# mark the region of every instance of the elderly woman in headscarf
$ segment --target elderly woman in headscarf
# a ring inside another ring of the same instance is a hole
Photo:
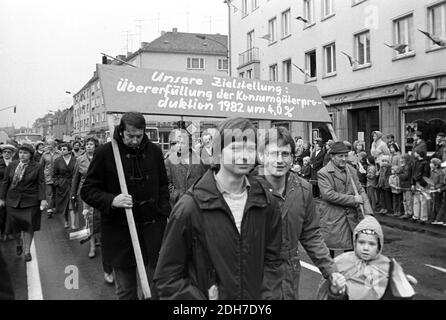
[[[319,288],[318,295],[318,299],[341,300],[392,300],[406,298],[413,298],[414,292],[409,283],[416,284],[416,279],[403,273],[402,269],[396,261],[385,256],[382,253],[384,241],[384,235],[381,227],[378,221],[372,216],[366,216],[357,226],[354,231],[354,243],[355,247],[353,252],[344,253],[335,258],[335,262],[339,271],[345,278],[345,283],[339,283],[337,288],[333,286],[325,279]],[[339,290],[339,286],[344,288]]]
[[[34,153],[34,149],[32,145],[24,144],[18,148],[19,152],[19,161],[15,161],[7,167],[0,189],[0,207],[6,206],[7,217],[6,228],[7,233],[17,235],[16,239],[17,243],[16,252],[20,256],[23,252],[23,246],[24,244],[25,261],[31,261],[32,257],[30,252],[30,248],[34,232],[40,230],[41,209],[43,209],[47,206],[43,171],[39,163],[35,162],[32,157]],[[21,233],[23,230],[23,240]]]
[[[390,151],[387,145],[383,140],[383,134],[379,131],[374,131],[372,132],[373,142],[371,148],[371,154],[375,159],[376,163],[380,165],[381,163],[382,156],[386,155],[390,157]]]

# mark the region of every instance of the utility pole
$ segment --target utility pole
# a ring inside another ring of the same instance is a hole
[[[137,22],[136,27],[138,29],[139,39],[139,43],[138,48],[141,44],[142,40],[142,32],[143,34],[142,30],[143,22],[147,21],[148,20],[136,19],[135,22]]]
[[[189,16],[190,12],[189,10],[190,6],[187,6],[186,8],[186,12],[187,32],[189,32]]]
[[[129,49],[129,38],[133,36],[135,36],[135,34],[130,34],[128,30],[125,31],[124,30],[122,35],[126,37],[126,55],[130,52]]]
[[[157,23],[158,36],[160,33],[160,12],[157,13],[157,19],[156,17]]]

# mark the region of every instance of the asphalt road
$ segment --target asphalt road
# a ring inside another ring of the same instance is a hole
[[[100,300],[115,299],[114,286],[104,283],[100,251],[100,247],[94,260],[88,257],[89,246],[88,242],[82,245],[77,241],[68,241],[68,231],[63,228],[63,219],[60,215],[49,220],[43,215],[42,220],[42,230],[36,233],[35,244],[37,259],[32,260],[38,265],[38,276],[41,286],[41,298],[47,300]],[[446,300],[446,243],[443,239],[416,232],[411,232],[389,227],[384,227],[385,239],[384,254],[395,258],[402,266],[406,273],[413,275],[419,282],[415,289],[417,294],[414,298],[420,300],[431,299],[437,299]],[[12,276],[17,299],[24,300],[29,298],[30,292],[36,285],[36,271],[28,265],[28,272],[22,256],[18,258],[15,254],[15,241],[0,242],[0,247],[9,265],[9,269]],[[300,290],[300,298],[304,300],[314,299],[321,278],[320,274],[303,267],[301,275]],[[302,248],[302,261],[312,264]]]

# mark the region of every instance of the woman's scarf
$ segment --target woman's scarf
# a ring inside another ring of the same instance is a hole
[[[26,164],[20,161],[15,171],[12,181],[12,183],[11,187],[14,188],[17,186],[20,181],[22,181],[25,171],[28,166],[28,163],[26,163]]]

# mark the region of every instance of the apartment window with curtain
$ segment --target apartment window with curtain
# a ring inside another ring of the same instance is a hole
[[[371,58],[370,37],[370,33],[371,32],[368,31],[355,35],[355,41],[356,59],[358,62],[358,66],[365,66],[371,64]]]
[[[438,37],[446,41],[446,1],[428,8],[428,17],[429,31],[431,35]],[[433,48],[440,47],[432,41],[429,41],[429,47]]]
[[[218,59],[218,71],[227,71],[228,69],[228,59]]]
[[[322,16],[323,18],[327,18],[333,15],[334,15],[335,11],[334,10],[334,0],[322,0]]]
[[[291,59],[289,59],[284,61],[283,61],[282,65],[283,73],[283,82],[291,83],[292,81],[292,68]]]
[[[270,36],[269,41],[270,44],[277,41],[277,19],[275,18],[273,18],[269,20],[268,27],[268,32]]]
[[[336,47],[335,42],[324,47],[324,72],[326,76],[336,75]]]
[[[291,15],[290,10],[287,10],[282,13],[282,38],[283,38],[291,34]]]
[[[408,45],[404,48],[401,48],[399,52],[395,50],[395,55],[399,56],[414,52],[413,51],[413,14],[394,20],[394,45]]]
[[[308,51],[305,55],[305,67],[307,75],[306,76],[306,81],[312,81],[316,80],[317,74],[316,54],[316,50]]]
[[[246,78],[248,79],[252,79],[252,70],[250,69],[251,70],[246,70]]]
[[[278,69],[277,64],[276,64],[269,66],[269,80],[272,81],[278,81]]]
[[[309,22],[305,24],[307,25],[311,25],[315,23],[315,5],[314,0],[304,0],[304,18]]]

